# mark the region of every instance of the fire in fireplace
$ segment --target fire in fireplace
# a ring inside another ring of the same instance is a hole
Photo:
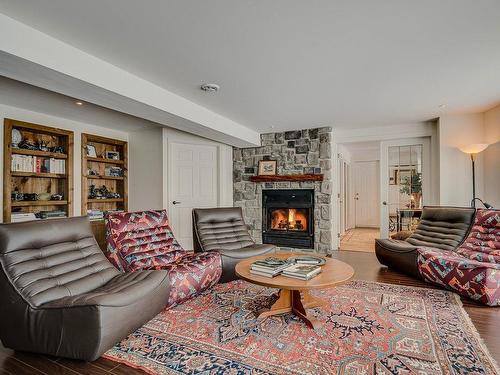
[[[271,215],[271,230],[300,231],[307,231],[307,209],[302,209],[290,208],[288,209],[276,209],[272,210]]]
[[[296,189],[290,190],[262,190],[263,202],[263,227],[262,232],[263,242],[283,246],[297,248],[314,248],[314,221],[313,217],[314,209],[314,190],[306,189]]]

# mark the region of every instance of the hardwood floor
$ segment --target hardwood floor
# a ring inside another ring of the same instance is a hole
[[[143,372],[102,358],[92,363],[62,359],[27,353],[15,352],[0,345],[0,375],[43,374],[47,375],[68,374],[106,375],[143,374]],[[421,281],[388,269],[380,265],[373,253],[368,253],[349,251],[339,251],[332,256],[350,264],[356,269],[354,278],[365,280],[429,288],[430,286]],[[500,308],[484,307],[466,299],[462,299],[464,307],[495,360],[500,361],[500,336],[498,332],[500,325]]]
[[[347,231],[342,237],[340,243],[340,250],[356,251],[363,252],[375,252],[375,239],[380,237],[380,230],[377,228],[352,228]]]

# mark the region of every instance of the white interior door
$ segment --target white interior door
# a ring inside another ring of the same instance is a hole
[[[217,147],[211,145],[191,144],[172,141],[168,144],[169,164],[168,172],[169,206],[169,214],[174,234],[177,239],[184,248],[193,249],[192,226],[192,208],[218,207],[218,156]]]
[[[398,231],[403,215],[407,218],[406,226],[411,228],[412,215],[421,209],[430,199],[430,138],[422,137],[381,142],[380,194],[380,206],[381,238],[388,238],[390,232]]]
[[[355,216],[355,227],[379,227],[380,214],[379,213],[379,178],[380,174],[378,161],[364,161],[362,162],[356,162],[353,164],[354,192]]]

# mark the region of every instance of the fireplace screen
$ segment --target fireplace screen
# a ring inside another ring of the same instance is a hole
[[[271,213],[271,230],[292,231],[304,231],[304,232],[308,230],[308,225],[307,221],[308,217],[307,209],[283,208],[279,208],[277,209],[273,209]]]

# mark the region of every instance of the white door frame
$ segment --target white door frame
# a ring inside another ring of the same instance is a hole
[[[432,173],[431,168],[431,154],[430,149],[431,141],[431,137],[416,137],[393,140],[381,141],[380,146],[380,217],[380,238],[388,238],[389,234],[389,222],[388,218],[389,214],[388,209],[389,194],[388,183],[389,179],[388,164],[388,149],[392,146],[402,146],[419,144],[423,144],[422,183],[423,181],[422,189],[423,205],[429,204],[433,199],[431,195],[431,177]]]

